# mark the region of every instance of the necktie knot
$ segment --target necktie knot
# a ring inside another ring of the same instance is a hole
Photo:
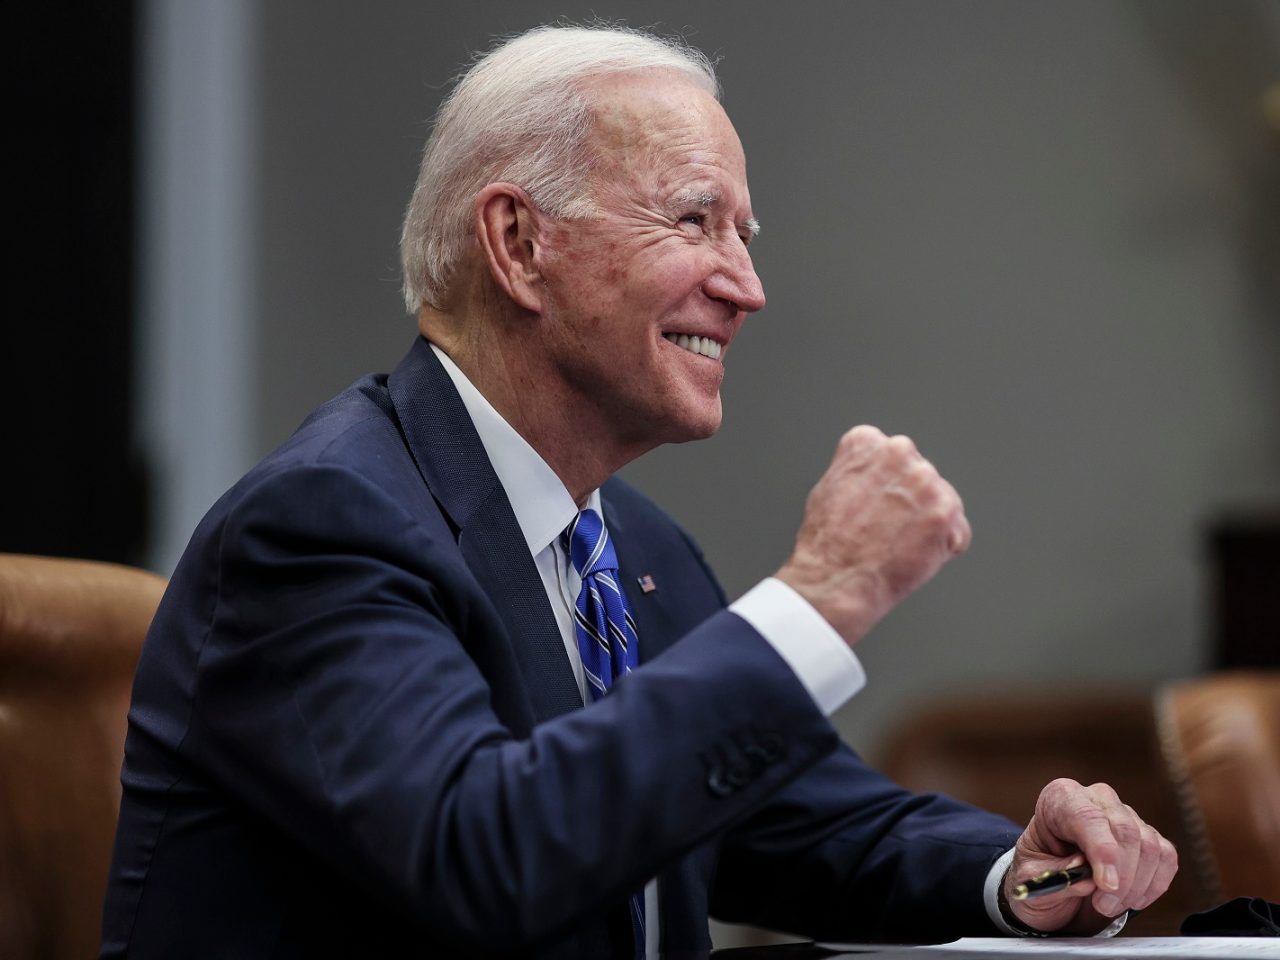
[[[580,576],[584,578],[600,571],[615,571],[618,567],[616,553],[598,512],[588,508],[581,511],[563,534],[571,561]]]

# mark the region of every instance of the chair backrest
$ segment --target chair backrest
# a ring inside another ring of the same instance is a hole
[[[1239,896],[1257,896],[1280,902],[1280,671],[1252,671],[1221,674],[1164,688],[1156,697],[1156,717],[1162,747],[1181,812],[1188,840],[1182,863],[1183,869],[1193,871],[1208,903],[1216,903]]]
[[[100,935],[101,909],[120,799],[119,777],[132,678],[142,641],[165,586],[163,578],[141,570],[104,563],[0,554],[0,956],[14,960],[96,956]]]

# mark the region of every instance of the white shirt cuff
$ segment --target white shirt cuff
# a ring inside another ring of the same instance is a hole
[[[984,905],[989,919],[999,930],[1008,935],[1022,935],[1005,921],[999,907],[998,896],[1001,883],[1013,859],[1015,852],[1012,848],[995,861],[988,874],[984,886],[983,895]]]
[[[1012,927],[1006,922],[999,908],[998,895],[1001,883],[1014,857],[1015,850],[1011,849],[996,860],[988,874],[984,886],[983,896],[985,908],[989,918],[996,927],[1007,934],[1017,936],[1028,935]],[[1128,912],[1124,911],[1111,924],[1093,936],[1097,938],[1106,938],[1115,937],[1123,928],[1128,918]]]
[[[830,716],[865,686],[866,676],[859,659],[825,619],[797,592],[776,578],[767,578],[729,606],[729,610],[741,617],[757,630],[792,669],[824,715]]]

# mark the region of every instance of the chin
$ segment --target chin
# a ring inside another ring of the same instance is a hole
[[[707,439],[717,433],[721,425],[722,419],[722,409],[718,396],[713,406],[700,410],[695,414],[681,419],[673,438],[667,442],[679,443]]]

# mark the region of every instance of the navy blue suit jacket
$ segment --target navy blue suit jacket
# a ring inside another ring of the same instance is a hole
[[[120,818],[104,918],[103,957],[190,958],[495,956],[598,957],[627,951],[625,896],[658,874],[664,952],[697,954],[708,949],[707,913],[822,937],[928,939],[992,933],[979,894],[990,863],[1017,837],[1013,824],[941,797],[906,793],[871,770],[843,745],[788,666],[745,621],[724,609],[724,597],[696,547],[670,519],[626,484],[610,480],[601,493],[640,636],[642,668],[599,703],[583,708],[552,611],[511,509],[452,383],[421,339],[392,375],[366,377],[314,413],[290,440],[233,487],[203,520],[176,570],[143,649],[130,713]],[[654,575],[656,592],[635,588],[642,574]]]

